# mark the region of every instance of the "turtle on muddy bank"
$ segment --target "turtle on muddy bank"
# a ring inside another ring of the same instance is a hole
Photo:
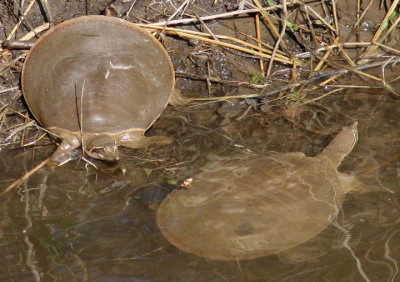
[[[167,144],[173,141],[169,138],[162,136],[145,137],[144,133],[161,114],[170,100],[174,87],[175,79],[173,66],[165,49],[151,34],[129,22],[116,18],[101,16],[85,16],[66,21],[52,28],[37,41],[28,54],[23,67],[21,82],[24,98],[31,112],[38,122],[62,142],[51,158],[51,163],[62,164],[71,159],[73,151],[80,146],[89,156],[99,159],[113,161],[118,159],[118,145],[133,148],[142,148],[152,144]]]

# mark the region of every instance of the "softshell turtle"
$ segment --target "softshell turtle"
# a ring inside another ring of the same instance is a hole
[[[101,16],[85,16],[66,21],[51,29],[35,43],[26,58],[22,73],[22,90],[29,109],[40,124],[58,137],[62,141],[52,157],[52,161],[59,164],[69,160],[74,149],[82,146],[84,151],[92,157],[112,161],[118,159],[118,146],[140,148],[153,144],[166,144],[171,142],[170,138],[159,136],[145,137],[144,133],[154,122],[165,108],[172,94],[175,80],[173,66],[165,49],[151,34],[127,21],[116,18]]]
[[[358,138],[357,121],[350,126],[343,129],[319,155],[310,158],[301,153],[272,153],[261,156],[250,156],[217,161],[206,166],[203,172],[193,177],[190,185],[187,189],[175,190],[164,199],[157,211],[157,223],[164,236],[174,245],[183,251],[210,258],[226,260],[249,259],[281,252],[296,246],[314,237],[330,224],[336,218],[346,194],[351,188],[352,177],[338,172],[337,169],[346,155],[351,152]]]

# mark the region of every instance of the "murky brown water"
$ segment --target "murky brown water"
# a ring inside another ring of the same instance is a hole
[[[191,175],[207,162],[206,154],[232,154],[239,149],[233,144],[240,144],[259,153],[270,151],[302,151],[314,155],[329,142],[330,136],[302,134],[303,130],[282,120],[268,123],[265,115],[259,113],[251,115],[244,121],[211,131],[201,127],[202,120],[192,118],[203,113],[192,108],[185,114],[192,117],[191,122],[167,113],[157,125],[169,124],[178,142],[163,149],[148,152],[124,150],[120,167],[106,167],[99,171],[81,161],[75,161],[54,170],[42,169],[10,194],[1,197],[0,212],[0,281],[33,281],[40,278],[44,281],[126,281],[364,281],[398,281],[400,277],[398,266],[400,259],[400,206],[399,171],[400,163],[397,159],[360,179],[370,187],[385,187],[394,191],[356,192],[348,194],[338,219],[315,238],[285,253],[251,260],[226,262],[209,260],[181,252],[170,244],[158,230],[155,219],[156,205],[176,186],[167,184],[168,180],[181,180]],[[398,101],[361,94],[350,93],[336,105],[331,104],[331,111],[322,112],[318,121],[339,121],[328,125],[340,126],[341,121],[359,120],[359,142],[340,168],[344,172],[359,174],[383,162],[399,152],[400,124]],[[0,154],[1,188],[42,160],[53,151],[53,146],[3,151]]]

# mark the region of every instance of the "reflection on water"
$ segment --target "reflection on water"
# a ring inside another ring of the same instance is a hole
[[[200,122],[190,125],[182,123],[182,119],[177,119],[177,127],[185,127],[185,132],[180,134],[178,143],[154,154],[127,150],[119,168],[105,166],[100,172],[82,162],[76,161],[54,170],[42,169],[12,193],[0,198],[0,281],[7,281],[51,281],[55,279],[62,281],[129,281],[135,280],[160,281],[244,281],[249,280],[274,281],[398,281],[400,277],[398,266],[400,259],[400,237],[399,174],[400,162],[396,159],[378,170],[360,177],[364,184],[373,187],[385,187],[396,192],[378,191],[361,191],[348,194],[336,221],[311,240],[284,253],[251,260],[225,262],[205,259],[179,251],[162,236],[156,225],[155,212],[157,204],[174,188],[166,182],[172,179],[182,180],[196,172],[207,162],[205,155],[210,152],[217,154],[234,154],[236,144],[241,144],[259,153],[270,150],[283,151],[302,151],[314,155],[329,142],[331,136],[303,135],[301,128],[294,128],[284,121],[269,125],[265,121],[266,115],[257,114],[242,123],[229,124],[218,130],[207,130]],[[348,109],[345,115],[339,110],[337,116],[329,117],[330,122],[336,119],[337,123],[324,124],[338,127],[327,131],[334,132],[349,120],[360,120],[360,139],[356,147],[339,169],[360,174],[384,161],[399,152],[400,124],[398,102],[381,103],[358,96],[343,101],[336,107]],[[54,148],[45,147],[32,149],[0,151],[0,184],[2,188],[18,177],[45,158]],[[171,124],[173,117],[165,123]]]

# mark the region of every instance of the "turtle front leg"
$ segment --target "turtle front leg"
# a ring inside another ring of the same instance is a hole
[[[146,137],[144,136],[144,132],[129,132],[131,133],[126,133],[121,136],[120,136],[118,144],[119,145],[133,149],[145,148],[151,145],[166,145],[171,143],[175,141],[171,138],[164,136],[156,136]]]
[[[52,155],[50,160],[49,163],[50,166],[60,166],[68,162],[73,159],[74,159],[74,153],[75,149],[80,147],[81,143],[78,139],[74,137],[75,138],[67,138],[63,139],[61,143],[56,150]]]

